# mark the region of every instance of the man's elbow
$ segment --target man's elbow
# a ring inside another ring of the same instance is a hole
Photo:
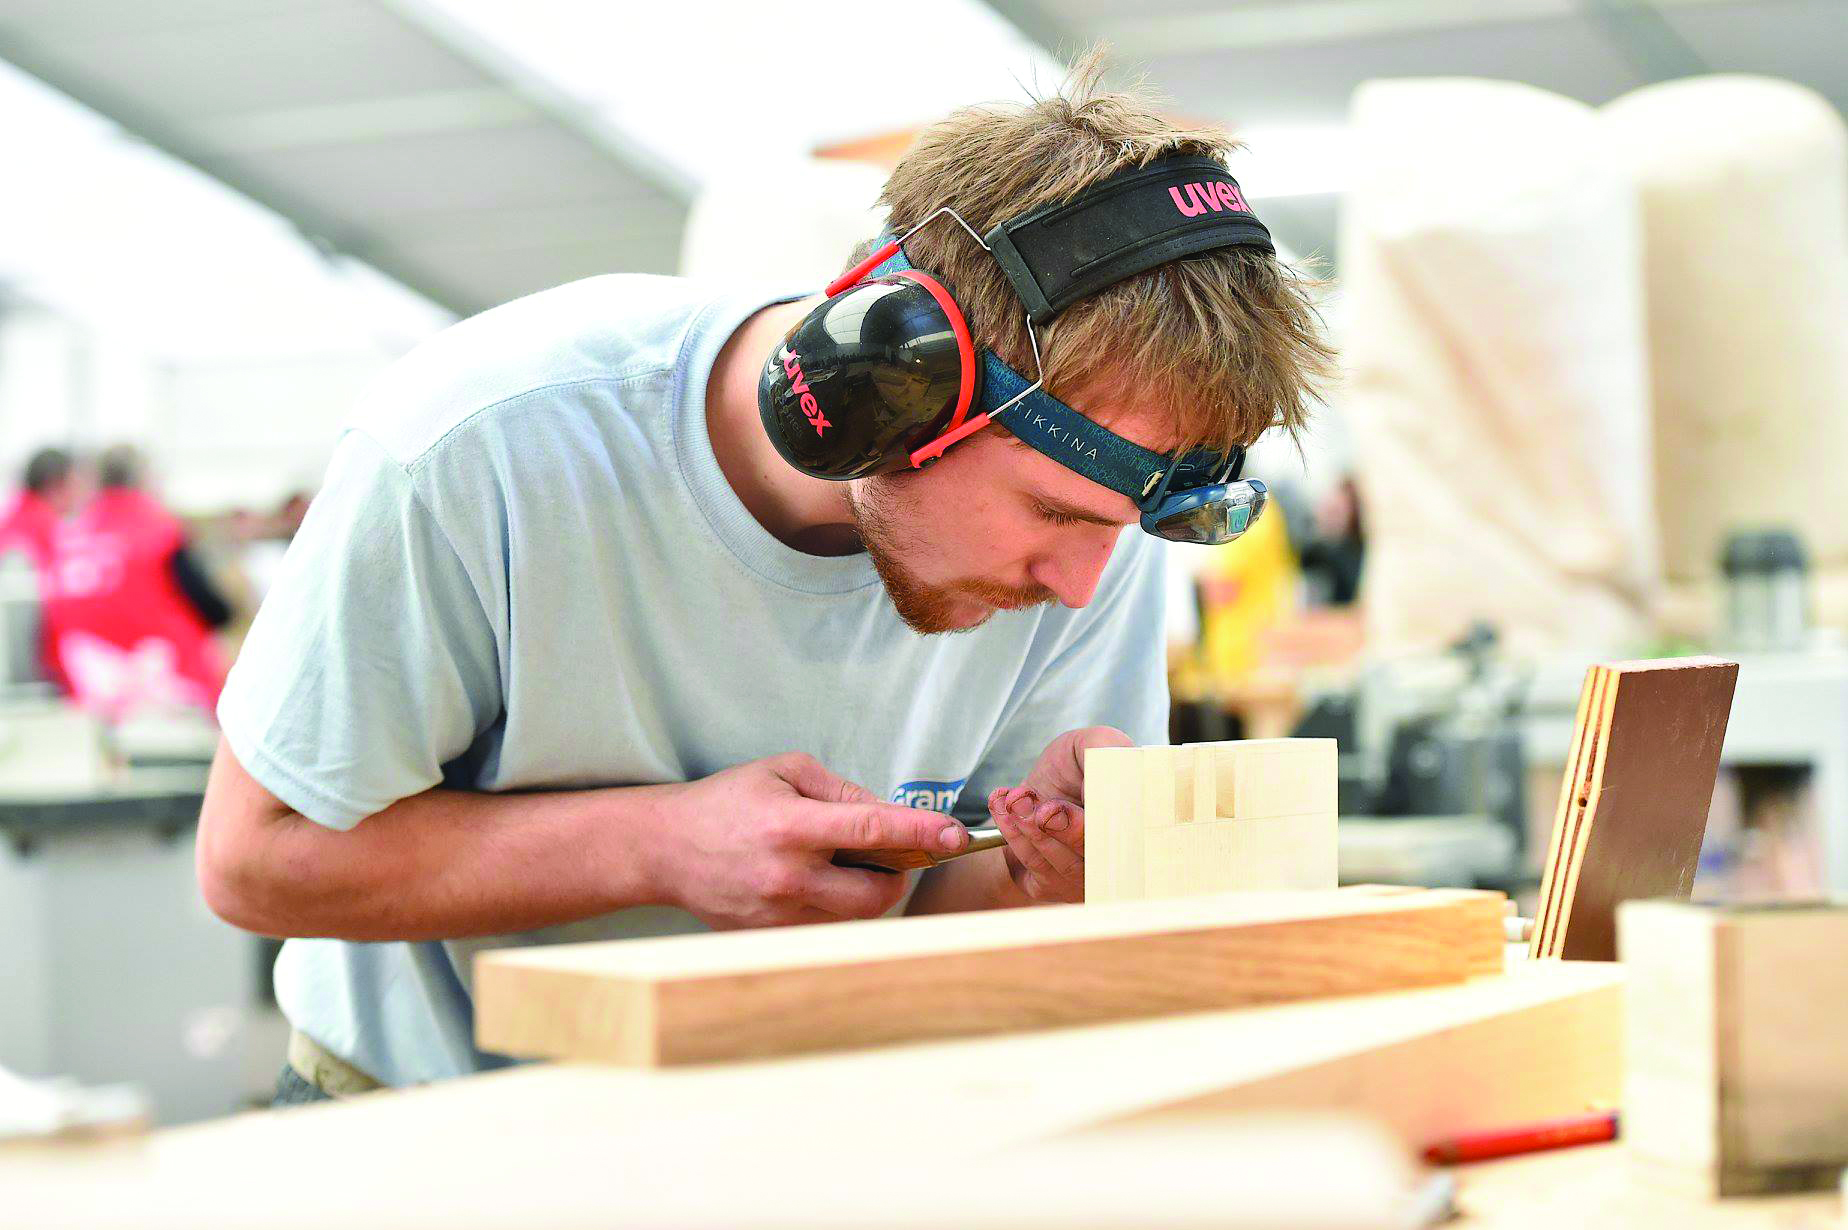
[[[269,895],[264,889],[260,872],[254,861],[243,853],[244,844],[226,831],[222,816],[214,818],[209,797],[201,817],[195,856],[196,873],[202,898],[209,909],[226,923],[244,930],[266,935],[277,934],[275,926],[263,907]]]
[[[277,914],[279,885],[269,866],[274,848],[275,826],[294,814],[247,775],[226,746],[222,743],[206,789],[199,819],[195,857],[196,875],[204,903],[222,920],[241,929],[267,935],[286,935]]]

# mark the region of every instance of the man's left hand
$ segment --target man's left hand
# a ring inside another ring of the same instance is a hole
[[[1034,903],[1083,901],[1084,897],[1084,812],[1083,753],[1089,747],[1134,746],[1134,741],[1121,730],[1099,726],[1070,731],[1054,739],[1018,787],[997,789],[989,798],[990,815],[1008,842],[1005,852],[1009,873],[1016,888]]]

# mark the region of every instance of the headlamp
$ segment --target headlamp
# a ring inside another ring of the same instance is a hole
[[[1209,455],[1194,455],[1176,462],[1163,475],[1157,489],[1142,503],[1140,523],[1145,532],[1170,541],[1211,545],[1227,543],[1241,536],[1263,511],[1268,499],[1268,489],[1260,479],[1240,480],[1245,450],[1236,447],[1230,457],[1222,459]]]

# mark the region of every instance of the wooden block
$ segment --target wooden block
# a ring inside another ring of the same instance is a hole
[[[1792,905],[1717,908],[1673,902],[1632,902],[1619,909],[1621,952],[1631,979],[1623,1137],[1645,1170],[1717,1196],[1833,1185],[1848,1162],[1848,943],[1848,906]]]
[[[1194,819],[1249,818],[1334,812],[1336,808],[1337,768],[1334,739],[1281,739],[1186,745],[1179,750],[1194,761],[1195,775]]]
[[[1457,981],[1502,968],[1501,894],[1440,890],[1388,897],[1343,892],[1237,893],[1101,906],[1067,906],[510,950],[478,957],[474,982],[477,1042],[483,1049],[521,1057],[574,1058],[635,1065],[679,1064],[1028,1029]]]
[[[1737,663],[1704,657],[1623,662],[1592,667],[1582,691],[1572,753],[1565,771],[1531,947],[1534,956],[1615,960],[1615,909],[1622,900],[1658,897],[1686,898],[1691,891],[1738,672]]]
[[[1092,749],[1086,753],[1086,900],[1101,903],[1220,891],[1334,887],[1336,883],[1336,744],[1326,739],[1278,739],[1162,747]],[[1275,821],[1243,830],[1238,822]]]
[[[1335,843],[1316,839],[1331,818],[1325,814],[1218,820],[1183,824],[1148,831],[1144,845],[1145,865],[1157,869],[1167,897],[1241,890],[1327,889],[1337,878]]]

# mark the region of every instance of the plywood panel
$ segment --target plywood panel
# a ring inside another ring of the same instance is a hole
[[[1657,897],[1686,898],[1691,891],[1738,673],[1738,663],[1707,657],[1622,662],[1592,667],[1582,695],[1572,761],[1567,765],[1532,946],[1533,955],[1607,961],[1616,958],[1615,909],[1621,901]]]

